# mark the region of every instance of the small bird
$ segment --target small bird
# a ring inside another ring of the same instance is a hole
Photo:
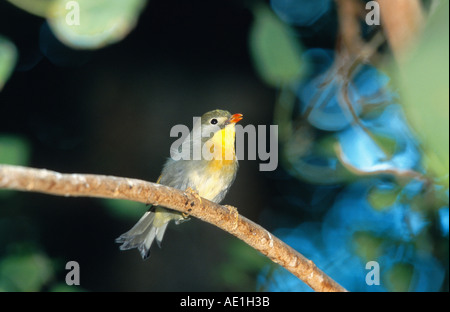
[[[189,134],[190,157],[193,155],[192,151],[200,142],[202,147],[206,145],[207,157],[202,154],[200,159],[189,158],[176,160],[169,158],[166,162],[157,183],[187,191],[216,203],[222,201],[235,179],[238,168],[238,161],[235,154],[235,124],[243,118],[242,114],[231,115],[228,111],[220,110],[214,110],[204,114],[200,119],[201,127],[201,136],[193,136],[194,128]],[[130,230],[116,239],[116,243],[121,243],[120,249],[125,250],[137,248],[144,260],[150,256],[150,247],[155,239],[159,248],[169,221],[174,220],[176,224],[188,220],[188,216],[182,213],[159,206],[152,206]]]

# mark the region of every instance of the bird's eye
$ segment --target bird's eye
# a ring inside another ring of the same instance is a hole
[[[211,119],[210,123],[214,125],[218,123],[218,120],[214,118],[212,119]]]

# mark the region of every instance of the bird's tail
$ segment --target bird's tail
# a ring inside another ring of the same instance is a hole
[[[155,238],[159,247],[161,247],[161,242],[168,224],[174,218],[169,215],[174,213],[172,213],[163,208],[156,207],[151,207],[131,229],[116,239],[116,243],[121,243],[120,250],[126,250],[136,248],[138,249],[143,259],[147,259],[150,254],[150,248]]]

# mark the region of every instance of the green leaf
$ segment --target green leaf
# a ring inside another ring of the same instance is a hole
[[[102,199],[103,204],[107,207],[109,212],[113,215],[119,218],[123,218],[137,221],[143,214],[148,208],[142,203],[127,200],[113,199]]]
[[[0,91],[2,90],[6,82],[9,78],[12,73],[16,63],[17,57],[17,50],[15,46],[8,40],[0,35]]]
[[[425,148],[425,159],[427,167],[439,177],[446,177],[446,183],[448,188],[449,158],[449,31],[449,1],[441,1],[436,9],[429,19],[426,27],[416,48],[408,55],[408,59],[400,68],[400,75],[398,79],[401,94],[404,100],[404,106],[408,119],[420,138]]]
[[[21,9],[31,14],[36,15],[42,17],[46,17],[47,15],[48,10],[52,4],[54,2],[58,0],[7,0],[7,1]]]
[[[240,291],[243,291],[254,288],[255,276],[257,276],[262,269],[264,267],[270,263],[266,257],[264,257],[258,252],[251,248],[246,244],[237,240],[232,240],[227,249],[228,254],[226,259],[220,264],[216,271],[217,277],[220,281],[232,289]]]
[[[271,86],[278,87],[282,84],[291,82],[297,79],[301,76],[303,70],[301,56],[302,49],[299,43],[288,26],[277,18],[275,14],[265,5],[256,5],[254,11],[255,20],[251,28],[249,42],[251,55],[256,69],[263,80]]]
[[[401,192],[401,188],[397,186],[390,188],[380,188],[375,186],[370,189],[368,193],[368,201],[375,210],[381,211],[386,209],[392,206],[396,201],[400,192]]]
[[[0,135],[0,164],[5,164],[25,166],[29,163],[30,148],[28,142],[24,139],[20,137],[11,135]]]
[[[43,286],[51,280],[54,275],[54,273],[51,261],[48,257],[38,252],[33,253],[15,254],[5,257],[0,263],[0,273],[1,289],[8,291],[22,291],[26,292],[35,291],[40,291]]]
[[[64,283],[60,283],[53,286],[48,290],[51,292],[83,292],[87,291],[85,289],[81,287],[76,285],[70,286]]]
[[[385,154],[387,158],[387,160],[392,158],[394,155],[396,151],[397,147],[397,143],[394,137],[390,137],[390,136],[372,131],[372,134],[375,141],[378,146]]]
[[[145,6],[147,0],[78,0],[74,1],[66,0],[56,0],[47,12],[47,19],[52,30],[59,40],[70,47],[78,49],[97,49],[117,42],[123,39],[136,26],[139,15]]]
[[[382,246],[383,244],[383,238],[375,236],[374,234],[366,231],[358,231],[353,234],[353,244],[355,249],[355,253],[366,262],[376,260],[379,256],[383,254]]]
[[[390,291],[399,292],[405,292],[409,291],[414,271],[413,265],[406,263],[400,263],[400,262],[393,265],[393,267],[389,269],[383,277],[386,281],[387,287]]]

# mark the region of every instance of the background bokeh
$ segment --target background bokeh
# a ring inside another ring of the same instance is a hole
[[[192,125],[192,118],[216,107],[245,115],[242,125],[279,125],[279,167],[273,172],[259,172],[259,161],[241,160],[239,174],[224,203],[238,207],[240,213],[267,228],[318,265],[326,273],[350,291],[448,291],[448,2],[422,1],[424,12],[430,17],[421,40],[417,42],[409,61],[396,62],[388,43],[382,39],[370,60],[361,62],[350,48],[343,49],[338,1],[324,0],[221,1],[25,0],[0,1],[0,162],[66,172],[104,174],[156,181],[174,139],[168,135],[173,124]],[[61,197],[0,190],[0,291],[310,291],[309,287],[227,233],[194,219],[179,226],[171,225],[165,236],[162,249],[154,248],[148,261],[143,261],[136,250],[121,252],[113,240],[130,228],[146,209],[144,205],[125,201]],[[369,25],[359,22],[361,46],[372,46],[383,28]],[[65,285],[65,263],[77,260],[81,270],[81,286]],[[381,285],[366,285],[366,262],[378,261],[381,272]],[[67,20],[67,2],[80,4],[80,25],[70,26]],[[363,8],[367,1],[354,0],[353,5]]]

